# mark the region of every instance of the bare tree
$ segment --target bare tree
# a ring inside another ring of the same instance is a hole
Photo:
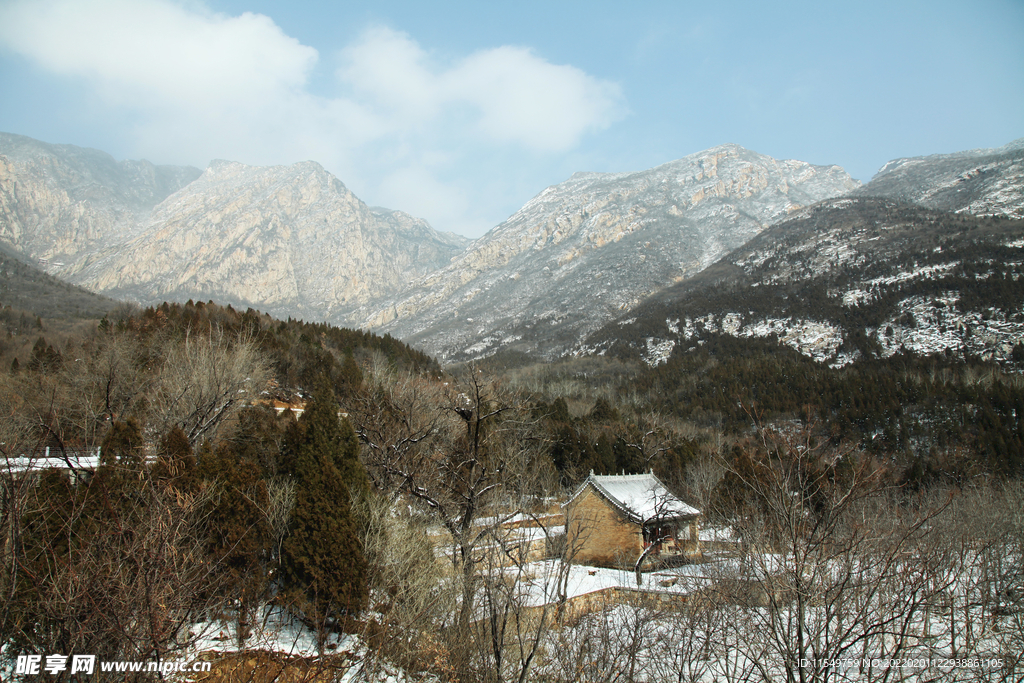
[[[277,477],[266,480],[266,507],[263,512],[271,531],[272,537],[273,551],[272,562],[280,560],[281,548],[288,531],[291,515],[296,503],[296,485],[294,480],[282,477]]]
[[[99,333],[83,341],[80,346],[67,350],[67,354],[75,356],[65,363],[60,380],[68,390],[65,403],[65,414],[74,424],[76,434],[86,442],[90,442],[105,431],[112,420],[123,420],[137,412],[141,408],[140,399],[152,385],[151,371],[154,360],[133,332],[109,331]]]
[[[149,426],[161,435],[176,425],[182,429],[193,446],[215,434],[217,427],[248,401],[256,397],[265,384],[269,374],[268,365],[253,341],[244,337],[229,340],[215,330],[208,335],[188,334],[183,340],[169,340],[164,351],[164,361],[156,378],[156,386],[151,398],[152,421]]]
[[[429,533],[434,524],[433,519],[398,499],[372,493],[353,503],[356,514],[366,521],[362,528],[363,550],[370,568],[370,605],[377,617],[369,624],[366,636],[372,654],[367,666],[372,668],[375,662],[392,661],[411,671],[418,670],[439,657],[434,636],[450,624],[452,615],[457,612],[457,591],[448,579],[445,559],[436,554],[434,540]]]
[[[204,552],[208,489],[193,492],[157,486],[142,469],[115,464],[96,473],[88,482],[75,481],[52,469],[41,476],[30,472],[22,476],[37,483],[29,495],[20,535],[12,553],[17,572],[10,594],[5,635],[22,648],[40,652],[87,652],[105,659],[146,659],[160,661],[181,656],[200,636],[195,624],[208,615],[218,599],[212,566]]]
[[[24,402],[15,390],[13,377],[0,374],[0,462],[0,546],[0,624],[0,633],[12,633],[15,627],[13,623],[16,592],[20,579],[20,539],[23,520],[33,488],[33,479],[24,475],[24,456],[31,456],[34,444],[33,425],[22,410]]]
[[[422,462],[427,459],[441,437],[443,426],[449,416],[444,410],[447,400],[443,384],[411,373],[396,370],[378,354],[364,374],[365,391],[354,398],[350,408],[353,424],[364,447],[363,457],[368,474],[378,491],[384,492],[394,498],[408,487],[405,475],[417,471]]]
[[[641,471],[648,471],[659,458],[672,449],[676,439],[671,429],[667,425],[664,417],[652,410],[639,415],[628,427],[627,433],[622,437],[622,443],[633,456]]]
[[[446,383],[434,382],[374,367],[370,369],[365,407],[357,408],[357,430],[365,446],[365,458],[372,480],[392,502],[404,495],[418,504],[446,534],[454,586],[458,586],[457,615],[451,626],[451,655],[462,668],[481,666],[493,672],[508,671],[504,653],[507,634],[502,624],[526,624],[509,618],[522,605],[515,593],[504,590],[512,571],[525,571],[525,558],[510,560],[517,552],[501,534],[501,522],[516,514],[530,514],[536,492],[552,486],[542,443],[531,434],[533,425],[522,402],[472,369]],[[470,637],[481,617],[489,620],[493,627],[485,660],[479,659],[481,640]],[[524,653],[519,671],[528,673],[533,657]],[[525,644],[526,632],[520,629],[518,642]],[[546,629],[550,619],[544,618],[539,628]],[[486,606],[478,605],[478,599],[487,600]]]
[[[715,454],[710,456],[704,455],[688,465],[683,478],[683,484],[689,499],[694,501],[705,517],[715,515],[713,500],[715,491],[725,475],[726,469],[719,455]]]
[[[738,578],[755,586],[758,608],[744,611],[750,625],[746,645],[762,679],[782,677],[791,681],[827,681],[836,674],[831,661],[868,654],[875,657],[899,657],[910,652],[923,606],[936,588],[929,579],[928,566],[932,525],[948,501],[914,510],[899,505],[894,489],[886,484],[885,471],[868,458],[854,452],[838,452],[815,440],[809,431],[801,432],[796,439],[765,428],[759,429],[760,446],[729,466],[729,475],[742,485],[746,504],[739,530],[745,546],[744,564]]]

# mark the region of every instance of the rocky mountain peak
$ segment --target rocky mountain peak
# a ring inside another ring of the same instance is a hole
[[[202,172],[193,167],[156,166],[147,161],[118,161],[101,151],[68,145],[51,145],[22,136],[0,133],[0,242],[27,258],[40,261],[51,273],[62,274],[64,265],[126,239],[145,221],[154,207],[173,193],[199,177]]]
[[[196,181],[158,206],[144,233],[105,258],[83,268],[79,277],[84,284],[104,292],[129,294],[146,302],[197,296],[253,306],[275,314],[347,321],[351,313],[374,299],[395,292],[413,278],[439,268],[461,249],[462,242],[436,233],[425,221],[370,208],[317,163],[306,161],[287,166],[257,167],[231,162],[216,162]]]
[[[101,152],[62,145],[50,145],[19,136],[0,136],[0,240],[15,252],[39,262],[49,272],[108,295],[146,303],[197,298],[255,307],[278,315],[345,321],[373,299],[393,294],[411,280],[443,266],[469,241],[453,235],[437,233],[424,221],[399,212],[369,208],[317,162],[307,161],[285,166],[261,167],[223,160],[213,161],[205,170],[156,167],[144,161],[118,162]]]
[[[644,171],[629,173],[577,173],[561,184],[545,189],[441,270],[425,277],[407,294],[375,310],[362,322],[408,340],[447,360],[474,358],[506,347],[550,356],[563,352],[579,337],[662,286],[701,270],[733,247],[739,246],[777,219],[808,204],[853,190],[860,185],[839,167],[817,166],[797,161],[779,161],[729,143]]]

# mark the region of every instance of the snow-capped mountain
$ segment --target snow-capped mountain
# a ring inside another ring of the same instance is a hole
[[[853,193],[859,196],[883,196],[919,204],[925,207],[975,215],[999,215],[1024,219],[1024,137],[999,148],[971,150],[957,153],[898,159],[888,162],[869,183]]]

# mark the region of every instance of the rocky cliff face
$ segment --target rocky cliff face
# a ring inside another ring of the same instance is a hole
[[[51,273],[62,274],[64,267],[95,251],[124,242],[145,223],[154,206],[201,175],[201,170],[188,167],[156,166],[146,161],[116,161],[104,152],[67,145],[51,145],[22,136],[0,133],[0,241],[16,252],[42,263]]]
[[[400,212],[368,207],[317,163],[305,162],[285,167],[252,167],[230,162],[213,162],[207,170],[154,167],[146,162],[117,162],[103,153],[74,147],[46,145],[22,137],[0,137],[0,237],[17,252],[41,262],[49,272],[107,295],[151,304],[166,300],[207,299],[257,308],[276,315],[348,322],[367,313],[359,309],[378,297],[391,295],[412,280],[445,265],[469,240],[435,231],[423,221]]]
[[[922,205],[928,208],[967,213],[974,215],[996,215],[1024,219],[1024,137],[1000,148],[972,150],[957,153],[898,159],[888,162],[869,183],[857,191],[856,195],[889,197]]]
[[[157,206],[145,231],[126,244],[105,251],[88,260],[73,276],[88,287],[117,296],[129,296],[147,302],[198,297],[254,306],[276,315],[346,322],[353,312],[374,298],[393,293],[410,280],[442,266],[462,248],[463,238],[436,233],[424,222],[402,213],[368,207],[317,163],[305,162],[286,167],[252,167],[230,162],[213,162],[199,179]]]
[[[667,284],[693,275],[789,213],[825,198],[847,193],[859,186],[842,168],[817,166],[798,161],[779,161],[733,145],[723,145],[643,172],[612,174],[578,173],[563,183],[546,189],[441,270],[422,279],[410,292],[389,302],[364,320],[365,325],[390,333],[450,362],[484,356],[501,349],[512,349],[551,357],[571,349],[580,338]]]

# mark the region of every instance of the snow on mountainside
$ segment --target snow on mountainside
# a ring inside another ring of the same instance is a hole
[[[547,188],[440,271],[426,276],[408,292],[375,311],[363,324],[403,339],[446,361],[467,360],[507,349],[554,357],[573,347],[580,338],[665,285],[692,276],[775,221],[817,201],[851,191],[859,184],[838,166],[815,166],[799,161],[779,161],[733,145],[723,145],[640,173],[577,173],[564,183]]]
[[[629,319],[605,327],[579,346],[575,353],[627,352],[631,348],[651,365],[664,362],[673,351],[699,344],[707,334],[772,338],[818,361],[839,367],[866,355],[885,357],[901,352],[971,355],[1010,366],[1023,366],[1024,314],[1024,221],[949,214],[879,198],[844,198],[826,201],[777,224],[691,280],[661,292],[630,313]]]
[[[841,366],[865,354],[885,355],[904,350],[973,353],[1008,363],[1021,336],[1020,225],[997,217],[1024,218],[1024,139],[998,149],[894,160],[863,188],[839,167],[776,160],[735,145],[723,145],[642,172],[578,174],[541,192],[506,221],[475,242],[441,232],[404,213],[368,207],[314,161],[270,168],[216,161],[206,170],[121,161],[97,151],[0,134],[0,246],[50,273],[108,295],[145,302],[210,298],[279,315],[369,327],[402,339],[448,362],[480,358],[505,350],[544,358],[630,347],[654,363],[711,333],[773,338],[823,362]]]
[[[1024,137],[999,148],[971,150],[957,153],[898,159],[888,162],[869,183],[853,193],[860,196],[884,196],[920,204],[929,208],[980,215],[1001,215],[1016,218],[1024,218]]]

